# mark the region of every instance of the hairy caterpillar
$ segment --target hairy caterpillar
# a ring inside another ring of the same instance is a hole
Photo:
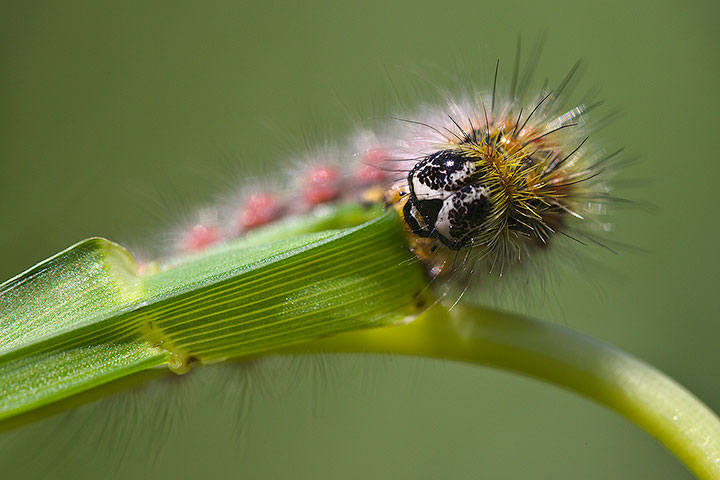
[[[467,88],[459,95],[446,94],[440,105],[425,105],[383,123],[376,132],[365,130],[352,136],[345,146],[320,150],[309,155],[305,165],[292,171],[286,186],[276,189],[257,187],[240,195],[229,208],[199,215],[196,223],[185,230],[177,242],[176,252],[194,253],[287,217],[308,212],[332,202],[381,203],[396,210],[403,221],[409,247],[433,278],[447,278],[465,285],[487,274],[500,275],[526,261],[536,252],[548,249],[560,235],[582,243],[602,243],[595,239],[595,231],[608,231],[611,227],[600,217],[613,200],[606,178],[623,159],[620,150],[609,153],[590,138],[600,122],[587,117],[601,102],[571,104],[569,98],[578,78],[580,61],[552,88],[545,85],[529,95],[534,63],[522,72],[517,61],[510,82],[498,83],[499,60],[490,89]]]

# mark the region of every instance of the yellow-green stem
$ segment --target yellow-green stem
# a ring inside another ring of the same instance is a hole
[[[440,358],[497,367],[551,382],[581,394],[618,412],[658,439],[700,479],[720,479],[720,420],[707,406],[677,383],[651,366],[613,347],[559,326],[500,313],[460,306],[449,312],[439,304],[408,324],[345,333],[284,349],[280,353],[357,352],[371,352]]]

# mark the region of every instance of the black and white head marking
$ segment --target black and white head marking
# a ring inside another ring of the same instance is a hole
[[[461,152],[452,150],[442,150],[424,158],[414,166],[407,178],[410,194],[403,212],[405,221],[413,233],[422,237],[436,237],[451,249],[458,250],[471,244],[473,235],[481,226],[490,211],[489,192],[487,188],[473,182],[473,175],[476,170],[476,164],[473,159],[463,156]]]

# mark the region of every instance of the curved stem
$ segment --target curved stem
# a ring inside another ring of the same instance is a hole
[[[346,333],[283,349],[282,353],[368,352],[441,358],[502,368],[551,382],[581,394],[618,412],[658,439],[700,479],[720,479],[720,420],[707,406],[681,386],[658,370],[615,348],[562,327],[542,322],[475,308],[459,306],[450,312],[437,305],[407,324]]]

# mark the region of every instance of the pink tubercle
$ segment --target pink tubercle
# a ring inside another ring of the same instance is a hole
[[[381,182],[385,176],[384,172],[376,167],[367,165],[362,165],[355,170],[354,175],[354,179],[358,185],[363,186],[369,185]]]
[[[367,149],[361,157],[361,164],[355,170],[353,176],[355,182],[361,186],[376,184],[385,180],[387,175],[379,166],[388,158],[386,151],[381,149]]]
[[[212,226],[200,224],[195,224],[184,236],[182,242],[182,250],[188,253],[192,253],[201,251],[210,246],[219,242],[222,238],[221,231],[217,228]]]
[[[241,229],[247,230],[261,226],[277,220],[282,214],[283,206],[278,196],[272,193],[265,192],[252,194],[244,201],[239,214],[238,221]]]
[[[321,165],[312,168],[307,171],[303,180],[303,190],[302,195],[306,204],[311,207],[332,201],[338,198],[341,192],[341,182],[342,176],[340,170],[335,167],[327,165]]]

